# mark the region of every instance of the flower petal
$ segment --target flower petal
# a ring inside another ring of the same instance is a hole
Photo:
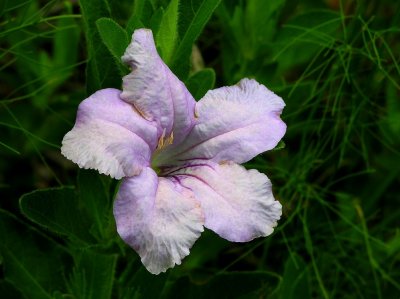
[[[64,156],[76,163],[83,168],[97,169],[101,173],[109,175],[117,179],[138,174],[143,167],[147,167],[150,163],[151,154],[157,143],[157,131],[156,127],[136,113],[132,106],[120,99],[120,91],[115,89],[104,89],[95,93],[79,105],[77,117],[74,128],[66,134],[62,142],[62,146],[61,151]]]
[[[140,29],[133,32],[132,41],[122,58],[123,62],[131,66],[132,72],[123,78],[123,91],[120,97],[126,101],[134,105],[147,120],[155,121],[158,125],[158,129],[159,137],[164,136],[169,137],[173,132],[174,142],[176,144],[183,140],[194,125],[194,111],[195,101],[185,86],[170,70],[161,59],[157,52],[151,30],[145,29]]]
[[[205,226],[214,231],[222,237],[228,240],[236,242],[246,242],[261,236],[266,236],[272,233],[281,215],[281,204],[277,201],[275,201],[272,193],[270,180],[264,175],[255,170],[247,170],[243,167],[232,162],[226,162],[223,164],[219,164],[209,161],[206,163],[203,161],[192,161],[192,166],[187,167],[176,171],[170,175],[178,178],[183,186],[191,189],[201,204],[205,217]]]
[[[177,150],[165,152],[162,160],[165,165],[177,163],[181,160],[200,159],[211,159],[216,162],[227,160],[233,161],[240,164],[248,161],[260,153],[274,148],[283,136],[286,130],[286,126],[279,116],[284,106],[283,100],[265,87],[254,80],[244,79],[235,86],[219,88],[208,92],[196,105],[197,122],[191,132]]]
[[[139,176],[124,179],[118,192],[114,206],[114,213],[118,232],[122,239],[138,252],[144,265],[151,273],[156,274],[163,272],[176,264],[180,264],[182,259],[189,254],[189,250],[203,230],[204,218],[199,204],[195,199],[192,192],[172,180],[164,178],[158,178],[155,172],[149,168],[145,168]]]

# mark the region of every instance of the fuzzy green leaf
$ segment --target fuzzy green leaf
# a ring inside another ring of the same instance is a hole
[[[76,255],[77,259],[74,269],[68,284],[70,291],[76,298],[89,299],[107,299],[111,298],[114,281],[115,272],[115,268],[117,257],[116,255],[109,255],[101,254],[90,251],[86,251]]]
[[[178,14],[179,0],[172,0],[169,4],[163,15],[156,37],[156,43],[160,50],[160,55],[166,64],[169,65],[171,61],[178,39]]]
[[[113,56],[117,63],[119,63],[121,57],[124,53],[129,43],[128,37],[126,31],[118,24],[110,18],[101,18],[96,21],[96,25],[99,32],[101,38],[104,44]]]

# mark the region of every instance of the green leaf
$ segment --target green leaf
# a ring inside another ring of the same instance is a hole
[[[190,67],[190,56],[192,49],[194,43],[198,37],[214,11],[222,0],[198,0],[196,1],[190,1],[191,3],[183,1],[181,4],[182,13],[180,14],[183,23],[187,24],[186,28],[181,29],[182,34],[181,36],[181,40],[176,50],[170,65],[174,73],[182,80],[186,80]]]
[[[51,294],[55,291],[64,291],[64,286],[62,276],[63,259],[67,256],[60,247],[34,230],[29,228],[14,216],[6,211],[0,210],[0,254],[2,258],[2,266],[4,273],[4,277],[27,298],[38,299],[52,298]]]
[[[119,88],[121,84],[121,75],[119,66],[112,57],[113,57],[107,48],[103,43],[98,31],[95,23],[99,18],[106,17],[110,17],[110,11],[109,6],[106,0],[90,1],[92,0],[80,0],[79,2],[84,23],[88,55],[89,59],[86,71],[87,95],[91,94],[100,89],[107,87],[112,87]]]
[[[281,299],[306,299],[311,297],[310,289],[308,283],[308,271],[307,266],[300,256],[294,253],[287,259],[285,265],[284,272],[280,289],[281,289]]]
[[[106,237],[106,231],[111,217],[111,200],[109,199],[108,184],[104,184],[99,174],[94,171],[80,169],[78,176],[78,182],[80,202],[86,211],[86,213],[90,218],[90,222],[94,224],[91,230],[94,236],[101,240]],[[106,180],[110,180],[107,176]]]
[[[169,65],[171,61],[178,39],[178,14],[179,0],[172,0],[169,4],[162,17],[159,29],[156,36],[156,43],[160,50],[160,55],[166,64]]]
[[[37,190],[22,196],[20,200],[20,207],[23,214],[32,221],[56,233],[65,235],[74,240],[93,242],[93,238],[89,233],[90,224],[89,220],[82,210],[75,194],[74,189],[70,188],[59,188],[53,189]]]
[[[120,62],[120,58],[124,53],[129,43],[128,37],[126,32],[123,28],[110,18],[101,18],[95,22],[98,29],[101,38],[103,42],[107,48],[116,60],[117,63]]]
[[[73,18],[62,18],[57,21],[57,27],[60,29],[56,31],[53,44],[54,50],[53,60],[55,67],[58,67],[58,72],[61,73],[64,80],[71,74],[73,70],[69,67],[77,62],[78,56],[78,49],[80,38],[80,26],[78,26],[77,21]],[[64,3],[67,7],[67,13],[72,14],[72,8],[68,1]]]
[[[70,291],[76,298],[87,299],[107,299],[111,298],[114,281],[115,272],[115,268],[117,257],[116,255],[108,255],[96,253],[88,250],[89,251],[84,251],[79,255],[68,284]]]
[[[188,89],[196,100],[200,99],[205,95],[207,91],[212,89],[214,87],[215,81],[215,72],[212,68],[207,68],[197,72],[191,76],[189,78],[186,82],[186,85]]]

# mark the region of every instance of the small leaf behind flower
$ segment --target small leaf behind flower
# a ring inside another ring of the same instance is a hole
[[[178,39],[178,16],[179,0],[172,0],[169,4],[162,17],[160,25],[158,32],[156,36],[156,42],[157,46],[161,51],[160,55],[166,64],[169,65],[177,43]]]
[[[277,144],[275,148],[272,149],[273,151],[278,150],[284,149],[286,146],[285,142],[282,140],[280,140],[278,144]]]
[[[215,71],[210,68],[206,68],[197,72],[191,76],[189,78],[186,82],[186,85],[188,89],[196,100],[200,99],[205,95],[207,91],[213,89],[215,82]]]

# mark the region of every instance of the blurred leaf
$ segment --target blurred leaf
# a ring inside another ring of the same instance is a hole
[[[400,93],[393,84],[392,84],[388,82],[386,88],[386,95],[387,109],[386,107],[387,116],[386,118],[387,126],[392,133],[393,138],[395,138],[398,142],[400,139],[400,104],[399,97]]]
[[[27,227],[12,215],[5,211],[0,210],[0,254],[2,257],[2,264],[4,271],[4,277],[16,287],[26,298],[36,299],[52,298],[51,294],[55,291],[64,289],[62,276],[63,258],[64,254],[59,247],[39,234],[34,230]]]
[[[150,20],[150,28],[155,36],[156,36],[158,31],[159,31],[160,25],[163,18],[164,13],[164,9],[161,7],[155,11]]]
[[[111,298],[114,281],[116,260],[118,256],[107,254],[108,255],[96,253],[88,250],[82,252],[79,256],[68,284],[70,291],[76,298],[85,299],[107,299]]]
[[[330,10],[319,10],[317,11],[307,11],[306,13],[296,16],[287,23],[277,34],[277,38],[273,48],[275,53],[273,59],[279,62],[280,69],[284,70],[290,67],[304,63],[312,59],[321,48],[329,48],[333,47],[336,40],[334,32],[341,26],[341,19],[338,13]]]
[[[106,0],[90,1],[92,0],[80,0],[79,2],[85,27],[86,40],[89,59],[86,71],[87,94],[89,95],[102,88],[110,87],[119,88],[121,84],[121,73],[118,65],[112,57],[112,55],[103,43],[96,27],[95,21],[103,17],[110,17],[109,5]]]
[[[147,27],[151,26],[150,25],[149,22],[154,11],[154,7],[152,1],[150,0],[135,0],[134,3],[134,8],[133,13],[130,20],[128,21],[128,24],[135,21],[131,20],[133,17],[140,21],[142,23]]]
[[[20,207],[23,214],[32,221],[56,233],[66,235],[70,238],[88,242],[93,242],[93,239],[89,233],[90,222],[86,215],[84,215],[73,188],[59,188],[57,189],[37,190],[22,196],[20,200]]]
[[[3,299],[4,298],[21,298],[22,296],[21,292],[20,292],[10,283],[4,280],[0,280],[0,293]]]
[[[126,31],[129,38],[131,38],[130,37],[136,29],[143,28],[145,27],[138,17],[137,16],[133,14],[128,21],[127,25],[126,26]]]
[[[1,1],[3,5],[5,11],[10,11],[23,6],[32,3],[30,2],[34,2],[31,0],[5,0]]]
[[[300,256],[294,253],[286,260],[284,271],[280,288],[281,292],[280,294],[280,298],[285,299],[304,299],[311,298],[311,294],[309,286],[308,277],[308,271],[307,266]]]
[[[276,284],[278,278],[273,274],[266,272],[257,272],[235,272],[216,275],[208,279],[204,278],[200,283],[200,281],[195,284],[187,277],[183,277],[177,280],[168,290],[167,298],[191,298],[193,299],[200,298],[263,298],[267,296],[272,292],[271,287]]]
[[[196,100],[200,99],[205,95],[207,91],[212,89],[214,87],[215,81],[215,72],[212,68],[207,68],[197,72],[191,76],[189,78],[186,82],[186,85],[188,89]]]
[[[54,66],[58,68],[59,72],[62,76],[61,81],[65,79],[70,76],[73,71],[73,69],[69,67],[77,62],[78,49],[80,34],[80,28],[74,18],[62,18],[57,21],[57,26],[61,30],[57,30],[54,39],[54,46],[53,60]],[[72,7],[68,7],[68,13],[72,13]]]
[[[264,1],[266,0],[250,0],[246,2],[245,18],[246,24],[241,24],[244,28],[249,28],[249,32],[247,32],[251,39],[251,45],[256,49],[259,47],[265,46],[266,43],[271,41],[274,35],[277,28],[278,17],[281,10],[286,0]]]
[[[2,1],[0,3],[0,17],[2,16],[5,10],[7,2],[6,0]]]
[[[276,146],[271,150],[280,150],[285,148],[286,146],[285,142],[282,140],[280,140]]]
[[[188,75],[190,67],[190,58],[192,47],[194,43],[209,20],[214,11],[222,0],[195,0],[191,1],[183,1],[181,4],[180,22],[188,25],[180,30],[182,34],[180,42],[172,58],[170,65],[173,71],[181,80],[185,80]]]
[[[179,0],[170,0],[169,4],[162,17],[158,32],[155,38],[157,46],[160,50],[160,55],[166,64],[169,65],[171,61],[179,36],[178,35],[178,14]]]
[[[208,229],[205,229],[200,238],[196,242],[193,246],[190,251],[190,256],[186,257],[181,267],[183,269],[186,271],[201,268],[203,264],[211,263],[215,260],[220,256],[222,252],[231,246],[230,242],[220,237],[215,233]]]
[[[129,43],[128,37],[126,32],[123,28],[110,18],[101,18],[96,21],[96,23],[101,39],[116,60],[117,63],[120,63],[121,57],[124,53]]]
[[[126,288],[124,289],[122,298],[127,299],[133,298],[137,299],[160,298],[168,278],[168,274],[162,273],[158,275],[154,275],[150,273],[142,266],[140,266],[139,270],[134,274],[131,279],[127,280],[124,284]]]
[[[109,193],[102,181],[99,174],[95,171],[80,169],[78,176],[78,182],[80,202],[86,210],[86,214],[90,217],[90,222],[93,223],[93,235],[100,239],[104,239],[106,236],[106,230],[110,221],[112,208],[111,207],[111,202],[109,198]],[[110,180],[107,176],[106,180]]]
[[[52,98],[51,96],[57,88],[67,80],[72,74],[75,69],[78,57],[78,49],[80,33],[80,28],[74,18],[62,18],[57,21],[55,35],[53,41],[53,52],[51,57],[44,51],[39,51],[40,67],[36,68],[41,72],[39,76],[41,79],[39,85],[46,85],[45,89],[37,94],[34,98],[34,103],[43,108],[47,106]],[[72,13],[72,8],[66,5],[68,13]]]
[[[271,42],[276,32],[279,13],[281,8],[285,2],[285,0],[268,1],[260,0],[250,0],[245,2],[245,8],[236,7],[232,16],[228,18],[225,18],[231,28],[231,32],[234,40],[239,47],[241,53],[246,60],[250,60],[255,59],[257,54]]]

